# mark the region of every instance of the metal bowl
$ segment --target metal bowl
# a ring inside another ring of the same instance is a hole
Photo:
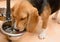
[[[1,32],[4,33],[6,35],[15,37],[18,36],[22,36],[26,31],[26,29],[25,29],[22,31],[17,30],[15,29],[10,25],[11,23],[6,22],[2,25]]]

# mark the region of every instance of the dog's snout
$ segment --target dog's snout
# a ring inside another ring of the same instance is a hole
[[[17,29],[16,21],[13,25],[14,28]]]

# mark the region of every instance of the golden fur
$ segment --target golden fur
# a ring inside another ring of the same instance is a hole
[[[12,11],[12,15],[13,21],[15,20],[17,27],[20,31],[24,30],[25,27],[27,30],[27,31],[32,32],[33,32],[38,22],[38,15],[39,17],[37,9],[32,6],[28,1],[25,0],[20,3],[18,3],[13,7]],[[29,8],[28,9],[28,7],[29,7]]]

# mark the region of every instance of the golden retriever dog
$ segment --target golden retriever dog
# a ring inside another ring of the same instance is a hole
[[[12,20],[13,20],[13,24],[15,21],[17,29],[19,29],[20,31],[22,31],[27,28],[28,30],[27,31],[32,32],[32,29],[34,29],[37,24],[38,21],[38,17],[39,15],[38,15],[38,12],[36,8],[32,7],[32,5],[26,0],[23,1],[21,0],[22,1],[16,4],[14,4],[18,6],[15,6],[12,8]],[[22,3],[21,5],[20,3]],[[25,4],[25,3],[27,3]],[[30,5],[28,6],[28,5]],[[28,8],[28,7],[30,7]],[[19,15],[17,16],[17,15]],[[31,23],[33,23],[31,24]],[[29,29],[29,28],[31,28]],[[18,5],[17,4],[18,4]],[[25,8],[24,7],[25,7]],[[30,9],[31,8],[31,9]],[[34,17],[34,18],[33,17]],[[27,26],[28,25],[28,26]]]
[[[12,19],[13,23],[12,21],[13,25],[16,25],[14,27],[19,30],[19,31],[23,33],[26,29],[27,32],[35,33],[37,33],[35,32],[40,30],[36,30],[36,24],[37,26],[39,19],[38,18],[41,14],[42,20],[42,29],[39,33],[39,36],[37,37],[44,39],[46,37],[47,25],[48,19],[50,15],[51,14],[59,10],[60,6],[60,0],[19,0],[12,9],[12,13],[11,11],[12,17]]]

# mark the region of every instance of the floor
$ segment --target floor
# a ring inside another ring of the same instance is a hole
[[[7,5],[6,1],[0,1],[0,8],[6,8],[6,3]],[[10,5],[11,7],[12,8],[16,1],[15,0],[11,0],[10,4],[11,3]]]

